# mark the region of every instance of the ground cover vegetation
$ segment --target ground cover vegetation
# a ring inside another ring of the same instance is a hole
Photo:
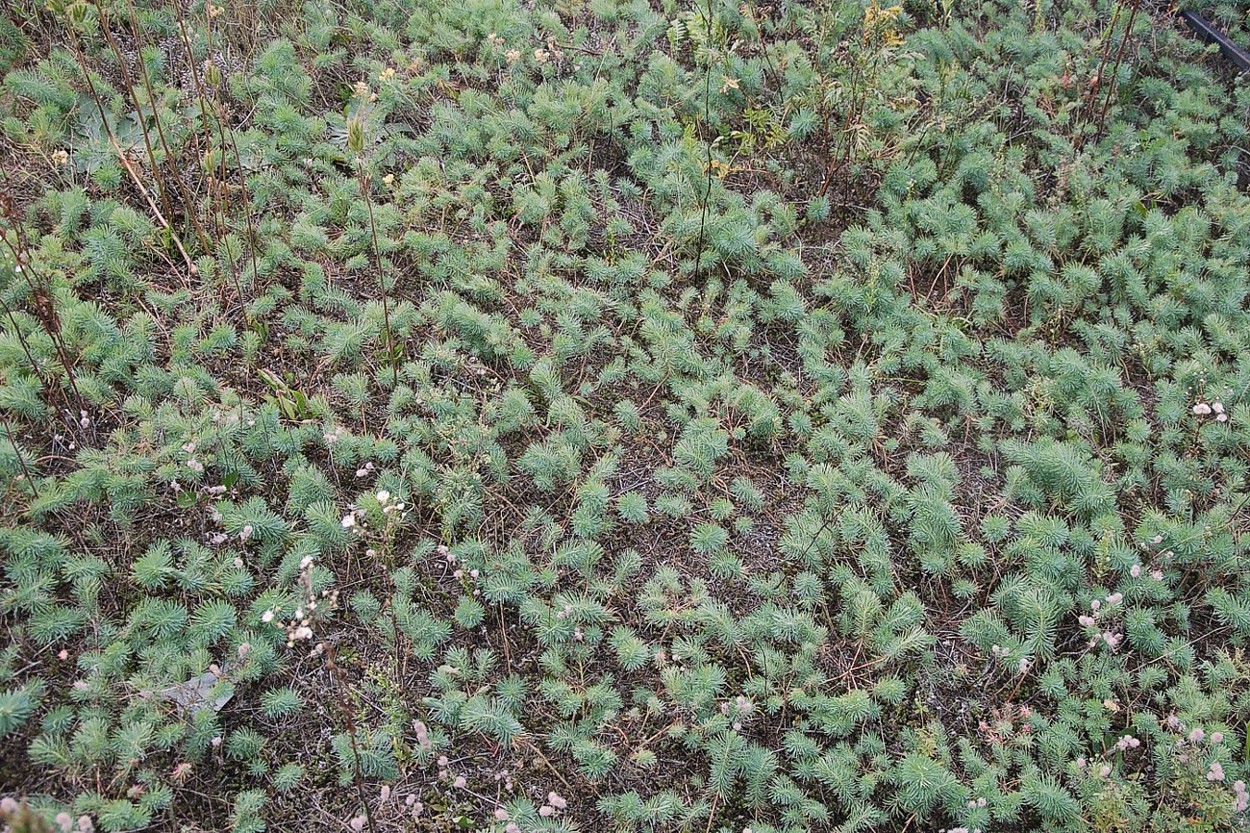
[[[672,0],[376,0],[5,0],[0,28],[0,408],[0,795],[12,830],[727,831],[1224,831],[1244,828],[1250,803],[1250,573],[1246,568],[1250,491],[1250,204],[1245,156],[1250,90],[1156,2]],[[1211,14],[1235,30],[1246,8],[1224,1]]]

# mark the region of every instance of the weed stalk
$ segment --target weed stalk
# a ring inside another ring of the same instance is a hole
[[[360,801],[363,807],[370,833],[378,833],[363,784],[362,766],[358,746],[358,734],[355,720],[350,707],[350,689],[336,660],[336,651],[333,645],[326,643],[325,652],[325,664],[340,691],[340,696],[335,698],[340,708],[349,737],[350,746],[353,757],[353,781]]]

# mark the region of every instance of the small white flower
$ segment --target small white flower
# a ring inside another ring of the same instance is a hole
[[[265,623],[269,623],[273,621],[274,617],[274,610],[266,610],[262,615],[261,620]]]
[[[384,504],[388,502],[391,496],[388,490],[379,490],[376,494],[376,499],[380,504]]]
[[[342,528],[353,528],[356,524],[356,517],[352,514],[348,514],[343,517],[341,522]]]

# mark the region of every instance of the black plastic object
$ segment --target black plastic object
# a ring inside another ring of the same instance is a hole
[[[1191,29],[1201,37],[1205,42],[1217,44],[1224,57],[1236,64],[1243,71],[1250,70],[1250,53],[1238,45],[1203,16],[1195,12],[1186,10],[1179,13]]]

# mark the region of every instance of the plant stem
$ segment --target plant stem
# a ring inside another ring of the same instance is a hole
[[[701,212],[693,276],[697,279],[700,272],[705,239],[706,225],[713,175],[712,165],[713,161],[710,116],[710,103],[713,27],[712,29],[713,10],[711,0],[707,0],[705,13],[706,19],[708,62],[705,72],[704,109],[704,125],[709,137],[705,140],[706,154],[705,164],[706,172],[705,188],[701,204]]]
[[[129,21],[136,47],[139,51],[137,62],[139,66],[145,90],[147,94],[159,140],[167,161],[174,160],[174,156],[170,149],[164,132],[154,91],[142,52],[142,38],[133,3],[128,3]],[[174,181],[185,202],[186,214],[190,219],[196,233],[202,251],[209,251],[207,236],[199,219],[196,202],[192,197],[190,190],[179,174],[176,163],[173,167]],[[140,110],[139,115],[142,121],[142,114]]]
[[[1103,107],[1100,112],[1097,135],[1101,135],[1104,129],[1106,116],[1110,106],[1117,82],[1119,69],[1122,63],[1128,40],[1131,36],[1134,23],[1141,4],[1141,0],[1134,0],[1133,4],[1117,54],[1105,95]]]
[[[99,16],[100,29],[118,61],[118,65],[127,94],[135,110],[148,159],[167,218],[175,217],[169,195],[169,189],[164,180],[162,172],[155,158],[149,133],[130,74],[126,66],[125,58],[109,27],[107,15],[99,0],[93,0]]]
[[[14,258],[16,271],[21,274],[31,293],[35,308],[35,314],[52,342],[59,362],[65,371],[68,383],[74,395],[76,408],[82,408],[83,400],[78,388],[69,353],[61,334],[60,323],[54,298],[49,285],[34,272],[27,248],[15,224],[12,242],[4,231],[0,230],[0,239]],[[11,213],[6,199],[5,204],[5,215]]]
[[[348,704],[348,696],[350,690],[343,678],[341,669],[335,661],[335,647],[327,644],[325,649],[326,665],[337,685],[342,691],[343,696],[336,698],[348,731],[353,758],[353,778],[359,799],[363,807],[370,833],[378,833],[363,785],[362,768],[358,745],[358,738],[355,720]]]
[[[38,500],[39,496],[34,480],[18,446],[15,433],[6,416],[0,410],[0,419],[3,423],[4,428],[10,443],[14,449],[14,453],[23,474],[24,478],[30,489],[33,496]]]
[[[90,71],[74,30],[73,21],[67,19],[67,29],[71,48],[81,68],[92,99],[100,116],[103,128],[112,148],[136,187],[144,197],[153,214],[170,235],[172,241],[182,256],[188,268],[188,272],[193,276],[198,274],[198,269],[188,255],[177,233],[166,218],[158,209],[134,168],[118,142],[109,122],[106,110],[92,79]]]
[[[370,227],[374,263],[382,301],[384,321],[384,334],[387,356],[391,371],[393,387],[398,384],[397,352],[390,320],[388,293],[384,278],[373,209],[368,187],[368,176],[363,167],[363,162],[358,159],[357,168],[357,176],[359,188],[367,209]]]
[[[240,181],[240,193],[248,228],[248,249],[253,275],[253,292],[259,292],[260,286],[258,267],[255,250],[257,238],[255,225],[248,197],[246,175],[241,162],[241,158],[234,136],[233,129],[225,132],[229,137]],[[246,302],[240,290],[240,300],[244,305],[245,314],[250,324],[251,318],[246,306]],[[224,119],[224,110],[221,117]]]

